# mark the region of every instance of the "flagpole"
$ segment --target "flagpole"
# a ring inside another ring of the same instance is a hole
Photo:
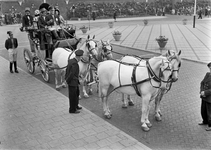
[[[194,11],[193,24],[193,28],[195,28],[195,24],[196,16],[196,0],[195,1],[194,7]]]

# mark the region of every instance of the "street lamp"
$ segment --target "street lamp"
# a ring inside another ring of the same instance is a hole
[[[193,28],[195,28],[195,24],[196,14],[196,0],[195,1],[194,6],[194,10],[193,23]]]

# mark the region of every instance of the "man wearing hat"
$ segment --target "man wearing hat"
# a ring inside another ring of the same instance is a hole
[[[209,65],[207,65],[210,71],[206,73],[205,77],[204,78],[201,82],[200,91],[200,98],[202,99],[201,108],[201,114],[203,121],[198,125],[208,125],[208,128],[207,126],[206,131],[211,131],[211,62],[209,63],[207,64]]]
[[[16,48],[18,47],[18,43],[17,39],[13,37],[13,33],[10,31],[9,31],[6,33],[10,36],[9,37],[5,42],[5,47],[8,51],[10,64],[10,72],[13,73],[13,69],[12,68],[14,63],[14,68],[16,73],[19,73],[17,69],[17,50]]]
[[[25,14],[22,19],[22,28],[25,28],[27,31],[27,28],[32,26],[33,24],[33,16],[30,15],[30,8],[26,7],[28,8],[25,8]]]
[[[67,69],[66,70],[65,79],[68,85],[69,99],[69,113],[80,113],[79,109],[81,109],[83,108],[78,106],[79,102],[79,67],[78,62],[80,61],[83,54],[84,53],[83,50],[76,50],[75,53],[75,57],[69,60],[68,61]]]

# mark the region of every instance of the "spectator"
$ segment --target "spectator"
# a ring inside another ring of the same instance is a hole
[[[10,64],[10,72],[13,73],[13,69],[12,69],[13,67],[13,63],[14,65],[15,73],[19,73],[17,67],[17,51],[18,43],[17,39],[13,37],[13,35],[12,31],[8,31],[7,33],[9,36],[9,37],[5,42],[5,47],[8,51]]]
[[[114,12],[113,17],[115,22],[116,22],[116,18],[117,14],[115,9]]]
[[[211,62],[209,63],[207,64],[209,65],[207,65],[210,71],[206,73],[205,77],[204,78],[201,82],[200,91],[200,98],[202,99],[201,108],[201,114],[203,121],[198,125],[208,125],[208,128],[207,126],[206,131],[211,131]]]
[[[200,9],[198,13],[199,17],[198,15],[198,19],[202,19],[202,9]]]

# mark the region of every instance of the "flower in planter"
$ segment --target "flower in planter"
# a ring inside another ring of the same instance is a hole
[[[145,26],[146,25],[148,24],[148,20],[144,19],[143,21]]]
[[[169,39],[164,36],[159,36],[159,38],[156,38],[157,43],[158,42],[160,42],[169,41],[167,40]]]
[[[88,29],[88,26],[87,28],[84,24],[81,28],[80,26],[80,29]]]
[[[113,35],[120,35],[123,34],[119,31],[115,30],[113,33]]]

